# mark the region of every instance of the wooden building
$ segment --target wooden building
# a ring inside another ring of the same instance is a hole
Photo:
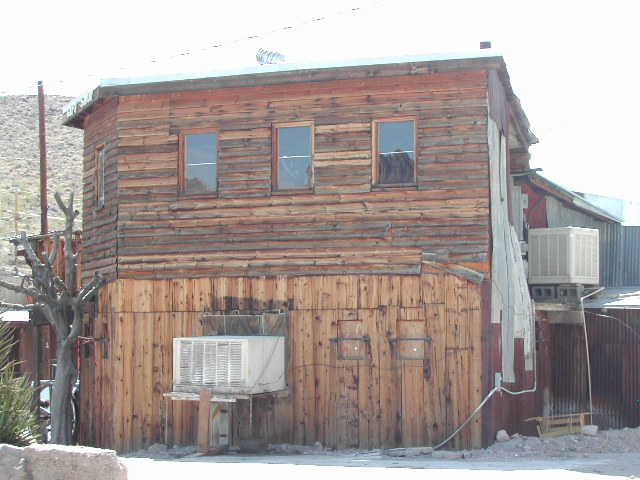
[[[84,209],[82,273],[86,282],[97,270],[110,278],[87,321],[87,335],[105,338],[84,361],[82,375],[82,442],[125,452],[160,442],[186,444],[196,442],[197,402],[168,401],[163,394],[172,390],[172,338],[207,334],[206,319],[215,315],[283,313],[287,343],[284,391],[231,403],[231,442],[258,436],[273,443],[322,444],[331,447],[381,448],[439,444],[463,424],[498,381],[511,392],[534,388],[533,311],[509,206],[511,175],[528,170],[528,147],[536,141],[511,86],[503,57],[484,50],[470,54],[434,55],[312,65],[266,65],[241,71],[106,82],[67,106],[65,124],[84,129]],[[522,419],[536,414],[535,395],[495,395],[447,447],[468,448],[490,443],[498,428],[523,429]]]

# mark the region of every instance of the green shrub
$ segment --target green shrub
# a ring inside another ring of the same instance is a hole
[[[35,442],[39,436],[39,429],[36,409],[33,403],[34,390],[29,379],[23,376],[16,376],[17,363],[10,360],[10,353],[13,343],[10,327],[0,321],[0,442],[17,446],[25,446]]]

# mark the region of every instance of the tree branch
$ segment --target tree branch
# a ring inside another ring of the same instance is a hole
[[[59,207],[63,212],[67,221],[71,220],[71,225],[79,214],[79,210],[74,210],[73,207],[74,197],[74,193],[70,192],[69,200],[68,202],[68,206],[64,204],[63,200],[58,192],[54,193],[54,197]]]
[[[58,254],[59,246],[59,234],[53,234],[52,239],[53,242],[52,251],[48,259],[48,264],[52,266],[55,262]]]
[[[34,298],[38,297],[38,293],[36,290],[24,287],[25,286],[14,284],[0,280],[0,287],[2,287],[18,293],[22,293],[26,295],[30,296]]]
[[[65,274],[65,282],[68,292],[74,292],[74,281],[76,266],[76,256],[73,250],[73,229],[74,221],[79,212],[78,210],[73,210],[73,192],[70,193],[69,202],[66,206],[60,197],[59,193],[55,192],[54,196],[59,206],[65,215],[64,242]]]
[[[92,280],[86,285],[82,289],[77,296],[76,301],[79,308],[94,295],[95,295],[100,288],[106,283],[106,279],[100,273],[96,272]]]
[[[59,276],[55,276],[52,282],[54,286],[62,291],[62,295],[72,295],[73,293],[68,290],[67,286],[62,280]]]
[[[33,249],[27,237],[25,232],[23,230],[19,237],[11,239],[12,243],[17,246],[20,246],[24,249],[28,265],[33,268],[42,267],[43,265],[39,259],[37,253]]]

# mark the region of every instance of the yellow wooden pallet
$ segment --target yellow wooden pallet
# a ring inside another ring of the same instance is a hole
[[[528,418],[524,421],[538,421],[537,430],[540,437],[555,437],[570,434],[580,433],[582,428],[587,424],[587,416],[591,415],[591,412],[576,413],[560,415],[537,417]]]

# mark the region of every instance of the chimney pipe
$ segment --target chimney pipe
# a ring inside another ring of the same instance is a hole
[[[480,49],[490,49],[491,47],[491,42],[489,41],[483,41],[481,42],[480,43]]]

